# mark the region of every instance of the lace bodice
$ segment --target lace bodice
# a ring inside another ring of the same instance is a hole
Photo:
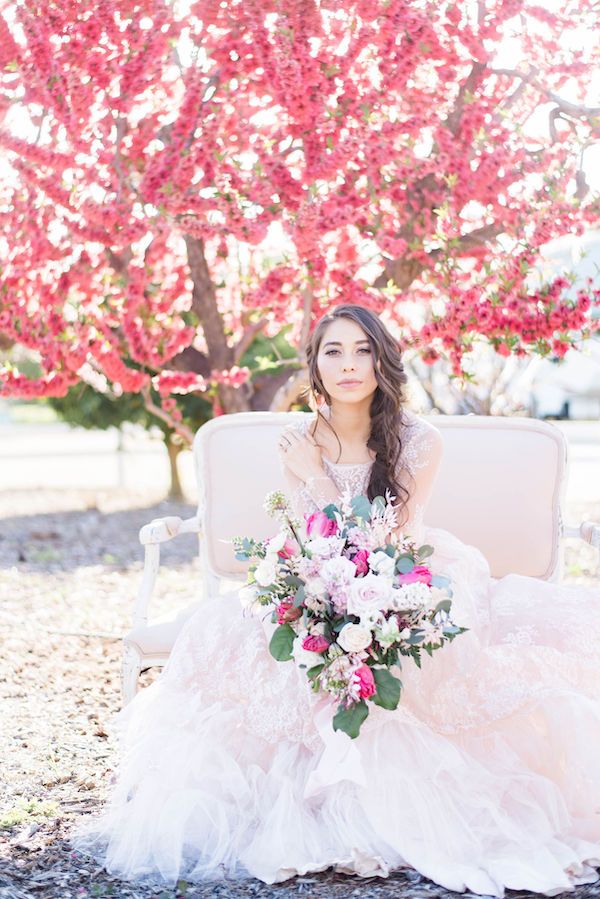
[[[413,413],[405,412],[405,424],[401,435],[402,447],[398,473],[399,482],[409,491],[409,499],[405,513],[404,531],[418,541],[422,538],[424,509],[431,490],[441,456],[441,437],[436,428]],[[323,457],[324,467],[342,495],[349,492],[353,496],[366,493],[373,463],[335,463]],[[314,490],[309,491],[305,484],[288,478],[290,497],[295,514],[300,516],[314,512],[325,503]],[[306,415],[295,427],[300,433],[305,434],[314,421],[314,416]]]

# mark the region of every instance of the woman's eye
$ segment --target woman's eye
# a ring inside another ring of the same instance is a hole
[[[370,354],[371,352],[370,348],[368,347],[363,347],[359,349],[359,353],[365,353]]]
[[[325,355],[329,356],[332,355],[336,354],[339,352],[336,350],[327,350],[329,351],[325,351]]]

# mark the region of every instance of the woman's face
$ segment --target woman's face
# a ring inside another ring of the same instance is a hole
[[[317,357],[317,366],[324,388],[333,400],[346,403],[358,403],[372,396],[377,387],[373,355],[368,338],[360,326],[351,319],[339,318],[328,324],[321,341]]]

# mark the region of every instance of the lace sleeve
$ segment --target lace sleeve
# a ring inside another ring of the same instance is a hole
[[[407,418],[408,423],[404,430],[402,437],[403,444],[398,475],[399,481],[409,492],[409,497],[402,514],[402,531],[419,543],[423,543],[424,515],[442,459],[442,438],[438,429],[411,413]]]

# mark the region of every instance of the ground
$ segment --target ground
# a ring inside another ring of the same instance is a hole
[[[452,896],[413,872],[402,872],[387,880],[364,880],[326,874],[295,879],[272,888],[253,880],[237,885],[178,886],[177,890],[156,891],[133,886],[111,878],[90,861],[71,850],[66,838],[75,820],[98,807],[107,795],[116,765],[115,747],[110,732],[110,720],[119,707],[120,636],[129,628],[143,561],[137,535],[139,528],[153,518],[172,513],[186,518],[195,512],[191,505],[162,502],[134,491],[42,490],[0,492],[0,638],[3,648],[0,658],[0,742],[4,788],[0,800],[0,899],[35,899],[99,896],[130,897],[263,897],[362,897]],[[152,611],[160,614],[186,605],[198,595],[200,579],[194,536],[187,535],[167,545]],[[572,539],[566,546],[564,582],[600,586],[597,552]],[[570,521],[600,518],[600,503],[579,501],[566,510]],[[600,897],[600,884],[577,889],[577,898]]]

